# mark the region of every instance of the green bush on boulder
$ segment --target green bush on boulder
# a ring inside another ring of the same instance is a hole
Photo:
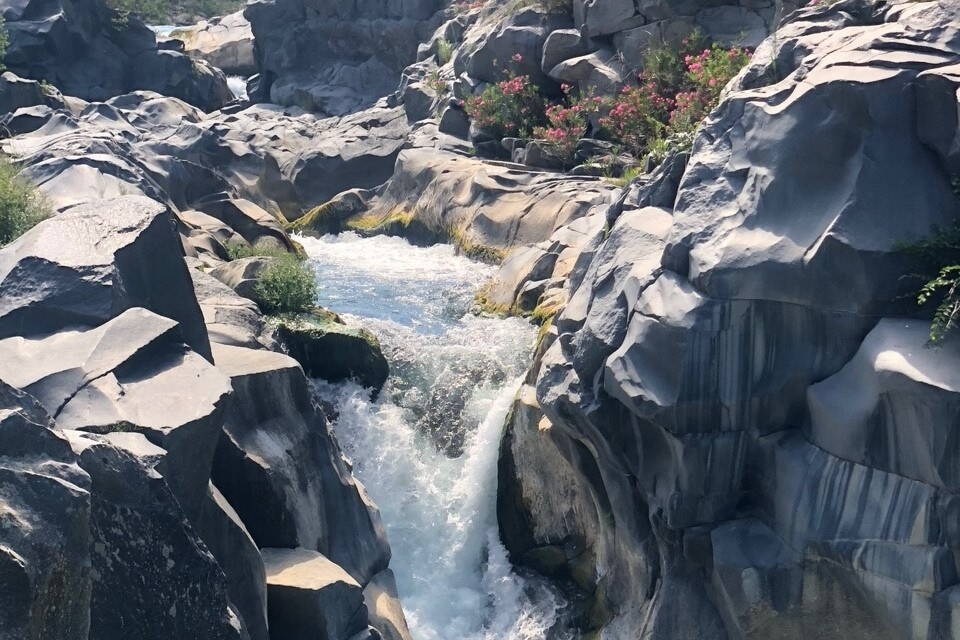
[[[49,215],[46,203],[41,193],[31,184],[18,176],[18,168],[6,158],[0,158],[0,247],[10,243]]]
[[[279,314],[304,312],[313,308],[316,302],[317,293],[315,275],[308,263],[298,260],[294,255],[276,259],[259,277],[254,290],[256,300],[266,314]]]

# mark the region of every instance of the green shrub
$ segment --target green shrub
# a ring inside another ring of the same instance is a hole
[[[9,35],[3,17],[0,15],[0,73],[6,69],[4,61],[9,42]]]
[[[544,102],[536,87],[527,75],[519,75],[507,70],[503,70],[509,79],[488,86],[480,95],[467,99],[464,108],[469,117],[481,128],[498,138],[509,137],[529,137],[536,127],[546,125]],[[514,54],[513,61],[518,64],[522,62],[522,57],[518,54]]]
[[[8,244],[17,238],[49,215],[47,205],[43,197],[34,186],[18,176],[18,168],[7,159],[0,157],[0,247]]]
[[[121,29],[125,28],[131,15],[135,15],[148,24],[166,24],[174,22],[179,15],[210,17],[228,14],[241,9],[244,4],[244,0],[106,0],[108,6],[114,10],[113,24],[116,28]]]
[[[448,63],[452,59],[453,51],[453,45],[445,39],[440,39],[437,43],[437,57],[438,63],[442,66]]]
[[[283,258],[290,257],[292,254],[284,249],[274,246],[258,244],[254,245],[239,243],[230,243],[226,247],[230,261],[250,257],[268,257]]]
[[[317,291],[315,275],[309,264],[298,260],[293,255],[278,259],[263,271],[255,288],[255,295],[263,311],[268,314],[296,313],[311,310],[316,304]]]

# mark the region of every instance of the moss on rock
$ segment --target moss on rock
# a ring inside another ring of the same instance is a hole
[[[273,318],[275,336],[285,347],[290,356],[297,360],[309,376],[336,383],[352,379],[378,393],[383,386],[389,374],[389,366],[376,337],[366,329],[348,326],[335,314],[324,309],[317,308],[305,313],[287,314]]]

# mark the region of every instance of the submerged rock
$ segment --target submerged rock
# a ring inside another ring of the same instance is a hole
[[[272,320],[274,336],[284,347],[286,352],[301,364],[308,376],[335,383],[353,379],[377,395],[389,376],[389,366],[376,337],[364,328],[348,326],[337,315],[322,309],[318,309],[311,313],[283,315]]]

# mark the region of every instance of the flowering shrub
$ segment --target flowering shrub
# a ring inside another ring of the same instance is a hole
[[[644,81],[641,76],[641,85],[637,87],[625,87],[619,96],[612,100],[608,115],[599,121],[615,140],[622,142],[633,154],[640,156],[650,142],[659,135],[674,105],[674,100],[662,94],[655,82]]]
[[[564,83],[561,88],[566,96],[569,106],[562,104],[554,104],[546,107],[547,126],[539,127],[534,130],[534,135],[549,142],[556,148],[557,152],[565,161],[569,162],[573,159],[578,142],[586,134],[590,120],[601,112],[604,102],[602,98],[595,96],[579,98],[572,96],[573,87]]]
[[[508,79],[489,86],[479,95],[467,99],[464,107],[466,112],[476,125],[497,137],[529,137],[535,128],[542,124],[545,114],[544,103],[536,87],[527,75],[518,75],[508,71]],[[522,57],[517,53],[513,58],[513,62],[522,62]]]

